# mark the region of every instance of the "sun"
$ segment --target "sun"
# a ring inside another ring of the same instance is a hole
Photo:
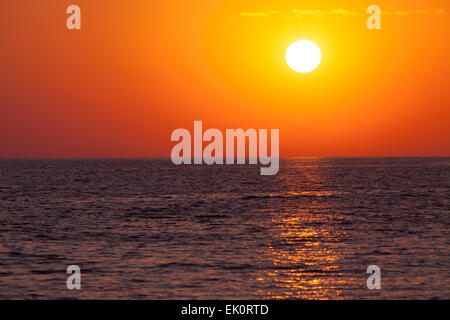
[[[321,61],[322,55],[319,47],[314,43],[308,40],[300,40],[295,42],[290,45],[286,52],[286,61],[290,68],[295,71],[301,73],[307,73],[312,71],[318,67]]]

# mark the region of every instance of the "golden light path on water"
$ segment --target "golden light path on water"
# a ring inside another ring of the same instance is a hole
[[[339,279],[339,267],[336,263],[340,258],[340,254],[332,249],[324,247],[321,242],[314,240],[323,237],[332,238],[332,231],[329,226],[320,230],[302,227],[305,221],[309,223],[316,219],[304,211],[300,216],[287,216],[274,218],[274,223],[279,223],[280,225],[278,236],[285,246],[292,248],[288,249],[280,249],[273,247],[268,247],[272,254],[275,271],[267,273],[267,277],[272,278],[277,285],[281,295],[275,290],[264,294],[270,298],[278,299],[282,298],[305,299],[320,299],[333,297],[337,298],[341,297],[342,291],[341,287],[345,284],[345,280]],[[326,276],[328,273],[333,273],[332,277]],[[291,268],[296,265],[300,267],[297,269]]]
[[[356,280],[343,276],[340,263],[343,258],[344,245],[341,241],[345,235],[335,230],[334,225],[340,220],[340,216],[323,214],[323,205],[314,200],[306,204],[306,208],[300,208],[297,200],[291,200],[289,196],[297,196],[315,199],[325,196],[332,196],[338,192],[325,190],[317,191],[292,191],[286,193],[287,197],[283,201],[284,212],[276,211],[270,211],[272,226],[267,230],[271,230],[272,244],[267,247],[267,253],[274,267],[260,273],[254,280],[266,288],[257,292],[260,296],[270,299],[344,299],[343,288]],[[311,170],[303,179],[319,189],[323,187],[321,182],[323,178],[321,170]],[[264,283],[276,283],[269,289]],[[287,176],[286,185],[292,184]]]

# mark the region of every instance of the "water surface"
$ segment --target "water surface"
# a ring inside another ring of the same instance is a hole
[[[175,166],[168,160],[0,160],[0,298],[20,299],[89,298],[114,299],[240,299],[274,298],[307,299],[412,299],[450,299],[450,235],[450,158],[301,158],[283,160],[277,176],[259,176],[259,166]],[[66,267],[73,264],[79,265],[82,272],[82,291],[69,291],[66,287]],[[366,288],[366,267],[374,264],[380,266],[382,274],[382,290],[371,291]]]

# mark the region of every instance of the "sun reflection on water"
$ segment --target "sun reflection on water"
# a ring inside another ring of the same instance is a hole
[[[342,288],[345,282],[340,276],[340,269],[338,262],[341,257],[336,244],[339,240],[333,233],[332,226],[322,223],[312,214],[302,212],[295,216],[279,214],[274,214],[273,223],[279,227],[272,232],[274,245],[267,247],[273,262],[273,269],[260,277],[261,281],[272,281],[277,284],[273,289],[262,294],[266,297],[272,299],[325,299],[332,298],[337,299],[342,298]],[[312,223],[316,227],[309,227]],[[335,243],[329,246],[328,243]]]
[[[298,191],[297,186],[291,184],[291,179],[286,181],[287,186],[286,197],[282,200],[285,211],[281,212],[269,210],[267,214],[271,214],[270,228],[272,243],[268,245],[266,254],[272,265],[264,271],[255,279],[262,287],[258,294],[268,299],[344,299],[343,290],[351,279],[345,278],[339,262],[343,259],[342,245],[345,235],[334,229],[339,220],[339,216],[335,215],[330,208],[324,208],[317,199],[324,196],[334,196],[334,191],[326,189],[321,183],[323,171],[308,170],[308,174],[298,177],[295,181],[302,180],[314,190],[306,190]],[[309,201],[301,201],[304,196],[308,197]]]

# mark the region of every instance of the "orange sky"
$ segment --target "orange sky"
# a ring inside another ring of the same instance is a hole
[[[274,0],[228,1],[206,0],[179,1],[117,0],[39,0],[5,0],[0,2],[0,157],[169,157],[172,146],[170,135],[174,129],[182,127],[192,130],[194,120],[202,120],[204,128],[280,128],[280,155],[285,156],[381,156],[450,155],[449,28],[450,3],[446,0],[413,1],[359,0],[330,1]],[[285,50],[293,41],[305,39],[315,42],[322,49],[322,64],[308,75],[291,71],[284,60]],[[370,31],[366,28],[367,15],[363,10],[374,3],[387,12],[382,15],[382,30]],[[82,30],[70,31],[66,29],[66,6],[77,3],[82,9]],[[297,15],[305,10],[317,10],[315,14]]]

